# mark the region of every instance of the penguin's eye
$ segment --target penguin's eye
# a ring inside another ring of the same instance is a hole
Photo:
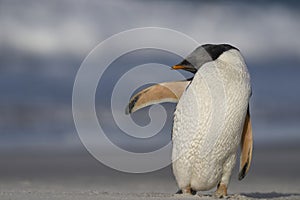
[[[192,65],[189,61],[188,62],[185,58],[179,65],[189,66],[189,65],[193,66]]]

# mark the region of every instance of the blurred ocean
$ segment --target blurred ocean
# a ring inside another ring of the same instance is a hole
[[[300,144],[300,43],[298,38],[300,34],[300,3],[296,1],[252,1],[252,3],[207,1],[138,1],[132,0],[110,1],[84,0],[22,1],[0,0],[0,149],[27,148],[82,147],[73,122],[72,113],[72,92],[74,80],[81,63],[90,51],[100,42],[112,35],[133,28],[151,26],[170,28],[185,33],[201,43],[229,43],[238,47],[243,54],[248,65],[252,80],[253,93],[251,101],[251,110],[255,145],[277,144],[288,145],[292,143]],[[176,64],[180,58],[149,50],[134,53],[118,60],[101,82],[105,87],[98,87],[96,102],[99,121],[105,124],[109,137],[116,143],[125,148],[133,144],[147,148],[154,145],[156,149],[170,140],[171,136],[172,113],[175,108],[173,104],[164,104],[168,111],[168,120],[161,134],[151,139],[151,143],[142,140],[140,144],[131,138],[122,135],[122,133],[112,121],[109,106],[102,98],[111,95],[112,87],[115,82],[114,75],[127,70],[133,65],[140,64],[145,60],[160,61],[168,65]],[[140,125],[148,121],[147,109],[135,113],[133,117]]]

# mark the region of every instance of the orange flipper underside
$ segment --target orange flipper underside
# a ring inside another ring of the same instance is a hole
[[[244,128],[243,130],[241,142],[241,149],[240,165],[239,180],[241,180],[245,177],[248,172],[250,168],[252,157],[253,143],[253,139],[251,122],[249,110],[248,108],[247,114],[245,120]]]
[[[177,103],[183,93],[188,85],[189,85],[190,81],[179,81],[177,82],[167,82],[154,85],[147,88],[141,91],[135,95],[131,98],[128,105],[126,109],[126,114],[129,114],[134,112],[140,109],[150,105],[166,102],[172,102]]]

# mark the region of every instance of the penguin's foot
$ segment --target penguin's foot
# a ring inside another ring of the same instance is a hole
[[[182,194],[182,190],[180,189],[174,194]]]
[[[196,191],[192,189],[191,188],[189,185],[188,187],[181,189],[176,192],[176,194],[183,194],[192,195],[196,195],[197,191]]]
[[[227,197],[227,188],[226,184],[221,183],[219,184],[218,185],[216,192],[214,194],[215,197],[218,198],[223,198]]]
[[[197,193],[197,191],[196,191],[192,189],[191,188],[191,193],[192,195],[196,195]]]

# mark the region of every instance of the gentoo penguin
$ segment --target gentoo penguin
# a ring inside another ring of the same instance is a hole
[[[164,102],[178,102],[174,115],[174,121],[172,135],[172,141],[173,145],[172,154],[172,164],[173,170],[178,186],[180,189],[178,193],[189,194],[193,194],[197,191],[202,191],[209,190],[216,186],[218,186],[214,196],[221,198],[227,195],[227,189],[233,168],[236,162],[238,147],[240,143],[241,150],[239,180],[243,179],[247,173],[251,164],[253,143],[252,132],[249,110],[249,101],[251,94],[250,78],[247,67],[241,54],[237,48],[227,44],[205,44],[196,49],[180,63],[172,67],[172,69],[181,69],[194,73],[194,77],[190,80],[182,81],[160,83],[149,87],[141,91],[132,97],[126,110],[128,114],[149,105]]]

